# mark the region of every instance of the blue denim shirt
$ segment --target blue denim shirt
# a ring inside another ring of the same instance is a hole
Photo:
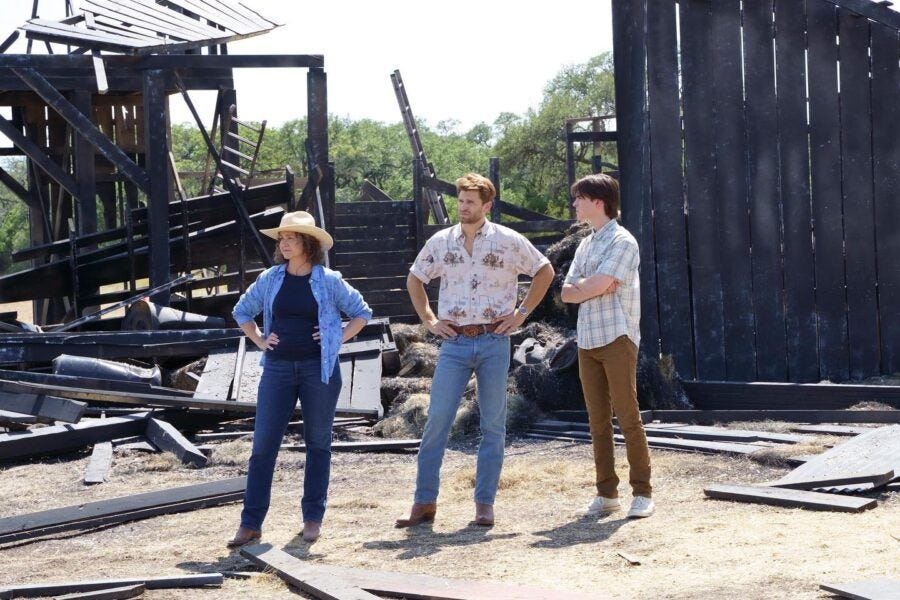
[[[330,270],[319,265],[314,265],[309,279],[312,292],[318,304],[318,313],[321,349],[321,374],[322,382],[327,383],[335,366],[342,343],[341,311],[352,319],[360,317],[368,321],[373,313],[359,292],[343,280],[340,272]],[[273,302],[285,278],[286,265],[282,264],[266,269],[239,299],[231,313],[239,326],[252,320],[262,311],[264,325],[263,329],[264,337],[268,337],[271,329]],[[265,352],[260,360],[261,364],[265,364]]]

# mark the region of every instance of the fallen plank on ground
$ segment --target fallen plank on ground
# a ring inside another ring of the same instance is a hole
[[[95,444],[85,472],[83,483],[86,485],[91,485],[105,482],[109,470],[111,466],[113,449],[112,442],[106,441]]]
[[[882,486],[894,479],[894,472],[892,468],[886,471],[882,470],[866,473],[856,473],[841,475],[837,473],[824,475],[805,480],[796,478],[788,482],[778,481],[769,484],[774,487],[804,490],[810,490],[862,483],[870,484],[874,487]]]
[[[134,415],[80,422],[76,424],[45,427],[24,432],[9,433],[0,435],[0,460],[28,457],[74,450],[101,442],[143,433],[146,426],[147,413],[139,413]]]
[[[858,512],[875,507],[877,503],[874,499],[840,496],[816,492],[759,486],[735,485],[726,485],[711,485],[704,489],[704,493],[710,498],[748,502],[778,506],[804,508],[812,510],[819,510],[843,512]]]
[[[173,453],[185,464],[201,467],[207,465],[207,458],[171,424],[158,419],[150,418],[147,422],[145,434],[149,441],[159,449]]]
[[[871,430],[872,428],[864,427],[830,424],[824,424],[820,425],[798,425],[790,428],[791,430],[799,433],[806,433],[824,435],[847,436],[853,436],[865,433]]]
[[[350,442],[333,442],[330,449],[334,452],[370,452],[400,450],[418,449],[422,440],[416,439],[409,439],[407,440],[362,441]],[[284,450],[305,451],[307,446],[303,443],[297,444],[285,444],[280,447]]]
[[[146,588],[143,584],[137,584],[135,585],[125,586],[92,591],[71,593],[56,597],[55,600],[127,600],[142,596]]]
[[[736,421],[763,421],[767,420],[798,423],[886,423],[893,424],[900,423],[900,410],[804,410],[663,410],[653,411],[653,418],[665,422],[726,423]]]
[[[0,544],[47,535],[64,531],[81,530],[108,524],[132,521],[161,515],[219,505],[241,500],[246,486],[246,477],[230,479],[167,489],[20,515],[0,519]]]
[[[763,446],[733,442],[722,442],[702,440],[692,440],[673,438],[667,438],[647,437],[648,446],[657,449],[666,449],[706,453],[718,453],[738,455],[748,455],[763,449]],[[565,441],[574,441],[591,442],[591,434],[583,432],[550,432],[538,430],[531,430],[524,436],[529,438]],[[624,444],[624,435],[614,434],[613,439],[616,444]]]
[[[821,584],[820,589],[836,595],[854,600],[891,600],[900,598],[900,579],[879,578],[871,580],[837,584]]]
[[[146,589],[168,589],[214,587],[221,587],[224,576],[220,573],[182,575],[159,577],[95,580],[31,584],[14,586],[10,585],[0,589],[0,600],[6,600],[14,598],[32,598],[98,590],[131,585],[144,585]]]

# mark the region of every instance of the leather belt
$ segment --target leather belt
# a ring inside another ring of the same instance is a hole
[[[450,326],[456,333],[465,337],[476,337],[483,334],[494,332],[499,324],[497,323],[489,323],[485,324],[474,324],[461,326],[450,324]]]

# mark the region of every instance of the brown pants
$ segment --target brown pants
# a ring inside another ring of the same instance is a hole
[[[612,418],[614,413],[625,441],[630,471],[630,482],[634,495],[650,497],[652,491],[650,480],[651,473],[649,451],[637,401],[636,384],[637,346],[626,336],[620,336],[608,345],[597,348],[578,350],[579,372],[589,418],[596,472],[596,485],[598,495],[609,498],[618,498],[618,478],[615,471],[615,463]]]

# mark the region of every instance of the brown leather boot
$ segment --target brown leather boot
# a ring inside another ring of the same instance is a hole
[[[321,522],[317,521],[305,521],[302,534],[302,538],[305,542],[312,543],[316,541],[320,537],[321,529]]]
[[[405,519],[397,519],[395,523],[395,528],[403,528],[415,526],[425,522],[433,522],[436,514],[436,503],[424,504],[414,503],[411,510],[409,518]]]
[[[490,504],[476,503],[476,508],[475,523],[480,526],[491,527],[494,525],[494,516],[493,505]]]
[[[249,528],[239,527],[234,537],[227,542],[227,548],[237,548],[253,542],[259,541],[261,537],[261,532],[257,530],[247,529]]]

